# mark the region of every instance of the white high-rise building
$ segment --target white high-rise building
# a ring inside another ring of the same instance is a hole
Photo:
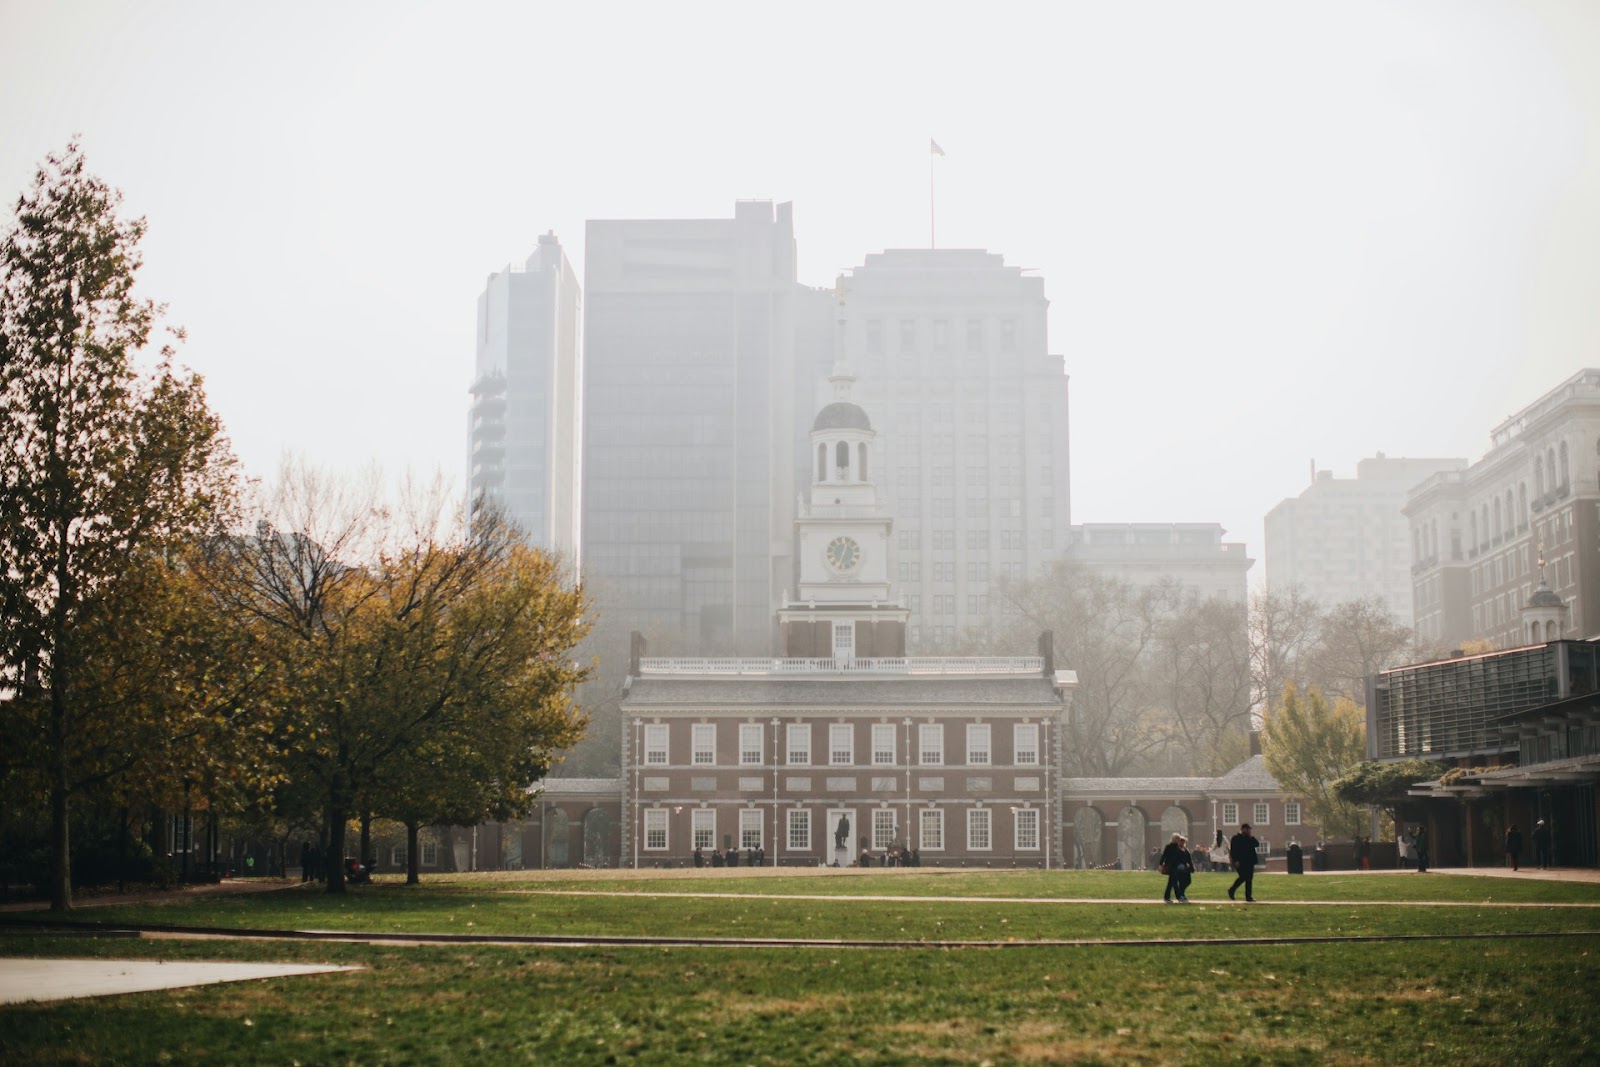
[[[970,249],[905,249],[872,254],[836,282],[837,356],[857,372],[855,396],[885,443],[875,476],[895,521],[895,585],[910,611],[908,647],[929,650],[953,643],[967,631],[986,627],[1000,607],[999,582],[1029,578],[1067,546],[1069,520],[1068,382],[1062,357],[1048,352],[1043,280],[1004,263],[1002,255]],[[807,372],[820,381],[830,368],[816,365]],[[799,478],[810,458],[801,453]]]
[[[1381,598],[1396,621],[1409,627],[1414,624],[1409,523],[1403,512],[1409,491],[1434,475],[1465,468],[1465,458],[1390,458],[1381,453],[1358,462],[1355,479],[1336,479],[1331,471],[1314,471],[1311,485],[1295,498],[1283,500],[1265,518],[1265,560],[1267,589],[1280,592],[1294,586],[1326,606],[1354,599]]]
[[[581,395],[581,293],[576,274],[553,233],[546,233],[523,267],[511,266],[490,275],[478,301],[475,375],[469,421],[469,487],[475,501],[496,503],[525,531],[531,544],[561,553],[576,568],[579,562]]]

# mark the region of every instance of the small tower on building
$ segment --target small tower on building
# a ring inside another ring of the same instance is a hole
[[[874,434],[868,414],[850,398],[855,374],[840,362],[830,377],[834,398],[816,414],[810,437],[811,487],[796,522],[798,597],[786,598],[778,614],[784,656],[833,660],[846,669],[858,658],[904,657],[908,610],[890,599],[889,545],[892,520],[880,505],[872,478],[876,462]]]
[[[1568,608],[1560,596],[1549,588],[1545,574],[1545,562],[1542,557],[1539,561],[1540,582],[1521,612],[1523,634],[1529,644],[1544,643],[1560,639],[1566,627]]]

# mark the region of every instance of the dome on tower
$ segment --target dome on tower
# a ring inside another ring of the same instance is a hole
[[[864,409],[850,401],[835,401],[822,408],[815,417],[813,431],[837,429],[871,430],[870,420]]]
[[[1564,602],[1560,596],[1551,590],[1542,579],[1540,584],[1530,598],[1526,606],[1532,608],[1554,607],[1559,608],[1564,606]]]

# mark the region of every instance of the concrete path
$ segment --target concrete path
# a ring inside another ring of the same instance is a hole
[[[73,959],[26,959],[0,958],[0,1004],[110,995],[260,979],[356,970],[360,967],[308,964],[130,961]]]

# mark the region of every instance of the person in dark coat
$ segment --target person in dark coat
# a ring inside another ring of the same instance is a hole
[[[697,845],[693,854],[693,865],[697,868],[703,868],[705,861],[703,849]]]
[[[1229,850],[1230,860],[1238,874],[1237,878],[1228,891],[1228,895],[1231,900],[1236,900],[1236,890],[1243,884],[1247,902],[1254,902],[1253,889],[1253,880],[1254,870],[1258,862],[1259,841],[1250,833],[1251,825],[1243,822],[1240,826],[1240,831],[1230,839]]]
[[[1539,819],[1531,835],[1535,853],[1536,863],[1539,869],[1548,869],[1552,864],[1551,833],[1550,828],[1545,820]]]
[[[1414,836],[1414,846],[1417,857],[1417,873],[1426,873],[1431,859],[1429,836],[1426,827],[1419,825]]]
[[[1188,849],[1186,839],[1182,834],[1174,833],[1169,843],[1159,855],[1159,868],[1165,871],[1167,875],[1166,887],[1164,891],[1164,902],[1171,904],[1175,893],[1178,903],[1188,903],[1186,895],[1187,888],[1192,879],[1192,859]]]
[[[1304,861],[1302,849],[1297,840],[1292,840],[1287,850],[1287,873],[1292,874],[1304,874]]]
[[[1521,833],[1517,825],[1511,824],[1505,833],[1504,846],[1506,859],[1513,871],[1519,870],[1519,861],[1523,842]]]

